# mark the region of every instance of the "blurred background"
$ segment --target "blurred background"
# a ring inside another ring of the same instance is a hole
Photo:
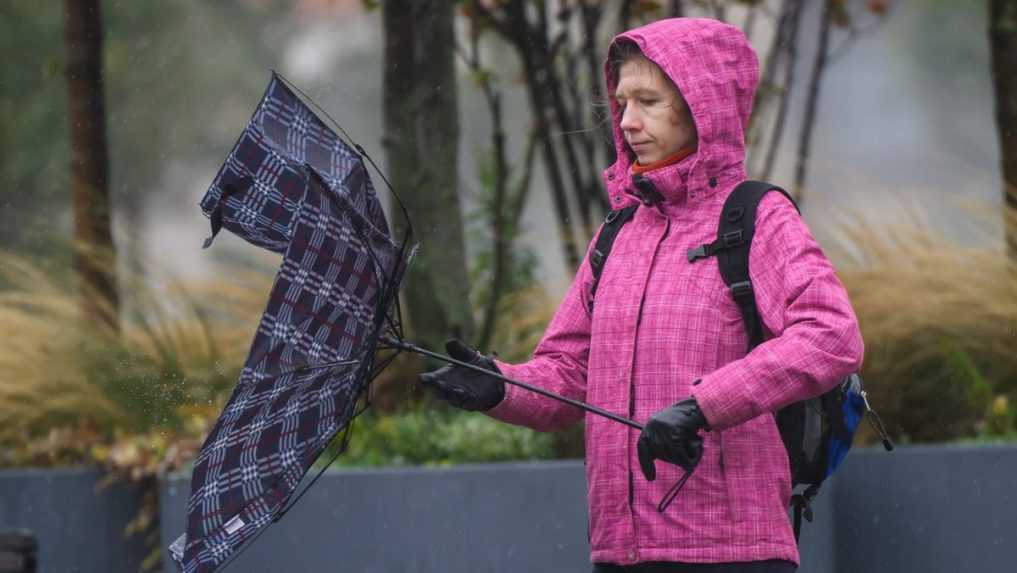
[[[600,171],[613,160],[601,74],[606,45],[621,30],[667,16],[720,18],[744,29],[759,54],[762,75],[749,137],[748,171],[794,192],[812,229],[850,292],[867,343],[864,377],[887,428],[899,443],[1017,442],[1017,0],[458,0],[252,0],[135,2],[108,0],[5,0],[0,6],[0,311],[0,468],[86,466],[151,493],[159,476],[187,467],[234,385],[280,261],[224,232],[213,249],[200,249],[209,228],[197,205],[276,70],[298,86],[377,161],[410,210],[421,252],[402,288],[410,337],[433,347],[455,334],[508,360],[525,360],[544,329],[606,211]],[[414,382],[423,362],[401,359],[372,384],[372,402],[339,465],[404,465],[582,457],[581,428],[549,436],[446,410],[422,396]],[[158,509],[151,496],[128,531],[142,537],[158,528]],[[372,174],[383,198],[391,200],[378,176]],[[157,549],[144,566],[158,567]]]

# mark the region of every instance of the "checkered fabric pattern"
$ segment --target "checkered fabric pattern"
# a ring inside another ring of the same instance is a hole
[[[223,216],[223,226],[251,243],[282,254],[289,248],[289,240],[306,192],[305,182],[309,170],[316,172],[336,195],[342,197],[377,230],[387,235],[388,227],[375,191],[358,154],[346,144],[311,111],[286,85],[278,75],[274,74],[253,116],[201,202],[201,208],[209,217],[219,206]]]
[[[195,461],[187,512],[187,536],[170,550],[183,572],[192,573],[215,571],[245,542],[278,515],[312,463],[352,416],[357,397],[369,378],[376,338],[389,307],[401,266],[399,247],[391,239],[382,210],[361,159],[302,103],[277,75],[273,77],[261,103],[200,204],[207,216],[221,209],[223,226],[251,243],[283,254],[283,260],[238,384]],[[304,367],[335,362],[349,362],[337,366],[309,369]]]

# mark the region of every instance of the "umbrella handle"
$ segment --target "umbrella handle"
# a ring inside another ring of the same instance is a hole
[[[395,348],[411,352],[474,370],[502,381],[541,395],[570,405],[588,412],[611,420],[641,431],[644,426],[628,418],[623,417],[581,401],[569,398],[520,381],[509,378],[496,372],[452,358],[448,356],[430,351],[413,344],[405,342],[386,336],[381,336],[380,341]]]

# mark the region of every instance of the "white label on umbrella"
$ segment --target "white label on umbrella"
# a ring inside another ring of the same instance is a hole
[[[245,524],[245,523],[239,516],[235,516],[223,526],[228,534],[233,534],[240,530]]]
[[[177,561],[182,561],[186,542],[186,533],[179,536],[168,548],[173,558]]]

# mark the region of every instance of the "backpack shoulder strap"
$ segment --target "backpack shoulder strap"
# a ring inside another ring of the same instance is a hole
[[[638,204],[612,211],[607,216],[602,226],[596,242],[589,258],[593,277],[593,283],[591,287],[590,302],[590,309],[592,313],[593,302],[603,269],[616,237],[622,226],[633,217]]]
[[[797,207],[793,199],[784,189],[767,182],[747,180],[738,185],[727,198],[721,212],[717,238],[713,243],[690,250],[688,254],[689,261],[716,255],[721,276],[731,292],[733,298],[740,308],[749,338],[749,349],[753,348],[762,342],[763,334],[749,274],[749,252],[754,232],[758,204],[766,193],[777,190]]]

